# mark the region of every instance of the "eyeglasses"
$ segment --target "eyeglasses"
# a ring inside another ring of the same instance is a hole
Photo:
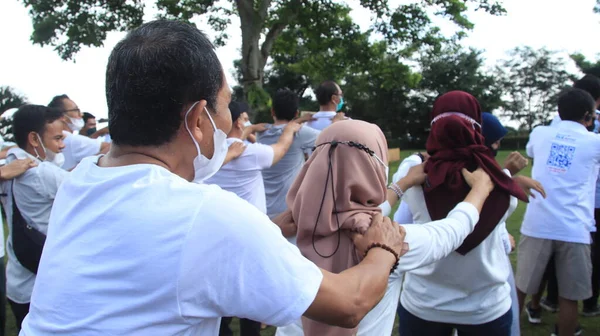
[[[75,108],[75,109],[64,110],[63,112],[65,113],[70,112],[76,112],[81,113],[81,110],[79,108]]]

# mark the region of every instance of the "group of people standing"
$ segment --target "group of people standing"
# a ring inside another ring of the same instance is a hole
[[[299,117],[297,95],[283,88],[272,96],[272,124],[251,125],[247,105],[233,101],[215,49],[202,32],[182,22],[157,20],[131,31],[112,51],[107,67],[106,82],[111,144],[104,144],[91,123],[80,136],[94,142],[95,151],[78,160],[66,158],[80,151],[70,130],[87,126],[75,104],[65,96],[56,97],[62,106],[23,105],[14,115],[16,146],[8,151],[9,166],[22,158],[28,165],[19,177],[1,174],[10,230],[8,276],[18,268],[29,287],[17,286],[25,295],[17,300],[8,278],[8,297],[18,318],[23,318],[21,335],[228,335],[230,317],[239,317],[243,336],[260,334],[261,323],[276,326],[278,336],[315,335],[391,335],[395,318],[399,316],[401,336],[434,335],[519,336],[519,317],[525,293],[539,292],[541,275],[550,257],[555,256],[561,309],[557,335],[573,335],[572,301],[591,297],[590,236],[593,224],[593,192],[600,162],[600,138],[586,130],[595,115],[595,100],[584,89],[572,88],[561,94],[557,107],[561,120],[557,127],[541,126],[533,131],[526,153],[534,159],[532,179],[518,174],[529,161],[516,151],[501,165],[494,159],[506,131],[493,115],[483,112],[475,96],[458,90],[441,95],[433,105],[427,151],[407,157],[390,181],[387,138],[377,125],[346,118],[340,111],[345,101],[339,84],[327,80],[314,91],[321,107],[319,113]],[[14,208],[26,223],[44,236],[43,250],[33,269],[11,244],[24,244]],[[529,203],[519,247],[516,288],[508,255],[516,246],[505,225],[520,200]],[[534,232],[558,232],[559,214],[578,241],[566,242]],[[535,218],[535,212],[545,212],[545,217]]]

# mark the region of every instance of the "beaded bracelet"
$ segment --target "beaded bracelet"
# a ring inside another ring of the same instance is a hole
[[[391,274],[395,271],[398,266],[399,260],[399,255],[390,247],[384,244],[378,243],[371,243],[365,252],[364,257],[366,257],[369,251],[373,248],[380,248],[385,250],[393,254],[396,260],[390,271],[390,275]]]
[[[392,190],[397,196],[399,200],[401,200],[404,194],[404,193],[397,184],[393,183],[388,186],[388,189]]]

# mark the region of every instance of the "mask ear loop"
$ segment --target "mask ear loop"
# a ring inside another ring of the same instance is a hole
[[[319,209],[315,223],[312,235],[312,243],[314,251],[322,258],[329,258],[333,256],[338,250],[341,242],[341,226],[339,220],[336,204],[335,193],[333,178],[332,155],[339,142],[334,140],[330,142],[330,147],[328,155],[329,163],[327,175],[323,194],[320,208]],[[315,243],[316,234],[316,230],[321,213],[327,190],[327,184],[330,179],[331,184],[333,203],[333,211],[335,215],[337,224],[337,229],[338,239],[336,247],[334,251],[330,255],[326,256],[321,254],[317,249]],[[324,144],[318,145],[320,146]]]

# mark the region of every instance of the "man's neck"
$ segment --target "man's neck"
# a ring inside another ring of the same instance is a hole
[[[193,164],[183,158],[187,157],[178,149],[176,144],[169,144],[158,147],[146,147],[118,146],[113,143],[110,150],[106,155],[102,156],[98,162],[98,166],[103,167],[120,167],[141,164],[152,164],[160,166],[181,177],[189,181],[193,180],[194,174],[193,170],[188,169]]]
[[[287,120],[275,120],[274,123],[274,125],[284,125],[289,123],[289,121]]]
[[[232,127],[232,129],[229,133],[227,137],[228,138],[242,139],[243,133],[243,131],[238,129],[233,129]]]
[[[327,104],[325,105],[321,105],[319,111],[320,112],[336,112],[336,106],[332,104]]]
[[[34,148],[32,146],[28,146],[24,149],[22,149],[30,155],[36,158],[38,158],[38,154],[36,153]]]

